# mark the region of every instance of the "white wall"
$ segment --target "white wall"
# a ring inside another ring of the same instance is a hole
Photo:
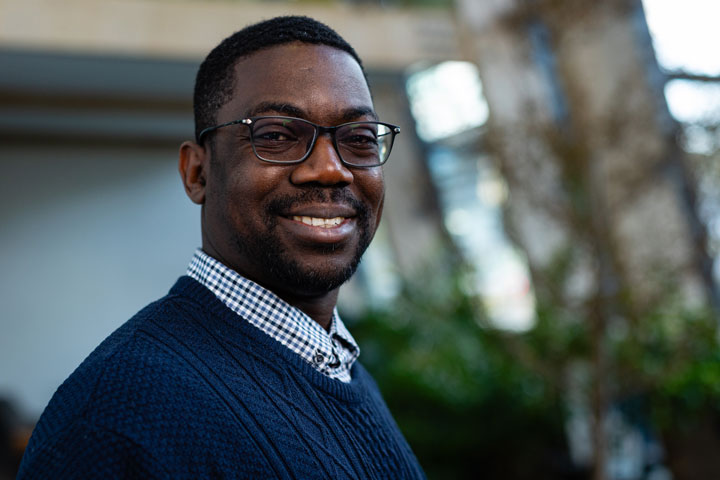
[[[73,145],[49,146],[24,144],[0,147],[0,357],[0,395],[8,396],[17,403],[23,413],[31,418],[38,416],[56,388],[92,350],[101,340],[147,303],[165,294],[177,277],[182,275],[195,247],[200,245],[199,209],[185,197],[176,169],[176,149],[170,148],[120,149],[103,145],[93,147]]]

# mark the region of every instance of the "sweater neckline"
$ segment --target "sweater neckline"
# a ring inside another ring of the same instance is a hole
[[[351,370],[351,382],[347,383],[329,377],[321,373],[297,354],[230,309],[224,304],[207,288],[189,276],[182,276],[170,290],[170,294],[188,298],[198,304],[211,314],[211,325],[207,325],[223,340],[227,339],[232,340],[239,344],[246,343],[256,354],[268,357],[277,357],[319,389],[345,402],[357,403],[362,401],[367,390],[365,384],[367,377],[362,366],[356,361]]]

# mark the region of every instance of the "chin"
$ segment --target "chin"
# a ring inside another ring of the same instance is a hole
[[[275,291],[282,291],[304,296],[320,296],[335,290],[347,281],[355,272],[372,237],[364,234],[354,241],[342,244],[318,245],[313,247],[294,245],[270,230],[264,234],[251,236],[245,235],[236,237],[236,250],[246,259],[251,261],[255,280]]]
[[[332,262],[323,262],[323,264],[307,265],[301,265],[295,262],[283,262],[282,268],[278,265],[273,269],[276,277],[284,289],[294,291],[305,296],[314,296],[326,294],[338,288],[353,276],[359,263],[359,259],[337,265]]]

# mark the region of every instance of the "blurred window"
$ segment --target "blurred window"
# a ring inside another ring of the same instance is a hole
[[[503,225],[502,208],[508,194],[504,180],[482,149],[482,139],[489,112],[477,69],[473,64],[465,62],[445,62],[428,68],[418,69],[408,76],[407,89],[412,112],[416,122],[418,135],[426,144],[428,167],[439,197],[447,230],[475,270],[475,275],[467,284],[472,293],[481,295],[491,321],[499,328],[517,331],[528,330],[534,323],[535,303],[526,262],[506,236]]]
[[[717,53],[717,45],[720,41],[720,31],[717,27],[717,20],[720,15],[720,3],[716,0],[685,0],[681,2],[666,0],[642,0],[657,59],[668,80],[665,86],[665,95],[670,113],[680,124],[682,129],[681,146],[688,154],[696,175],[700,216],[707,226],[710,239],[710,252],[716,258],[715,265],[716,278],[720,281],[720,261],[717,260],[720,252],[720,88],[720,57]]]

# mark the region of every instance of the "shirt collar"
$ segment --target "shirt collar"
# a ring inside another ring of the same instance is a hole
[[[207,288],[231,310],[300,356],[323,374],[346,382],[350,381],[350,369],[360,353],[358,345],[340,318],[336,308],[334,309],[329,331],[325,331],[320,325],[299,309],[290,305],[270,291],[247,279],[199,249],[194,254],[187,270],[187,275],[196,280]]]

